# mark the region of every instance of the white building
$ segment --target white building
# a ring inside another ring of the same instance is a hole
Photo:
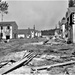
[[[0,38],[5,39],[9,39],[7,38],[12,39],[12,38],[15,39],[19,36],[17,36],[18,32],[17,34],[18,28],[18,27],[15,21],[11,22],[0,22]]]
[[[22,37],[25,38],[31,38],[40,37],[41,35],[41,31],[36,30],[28,28],[29,29],[18,29],[18,38]]]

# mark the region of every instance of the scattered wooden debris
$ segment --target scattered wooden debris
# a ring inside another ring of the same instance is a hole
[[[34,53],[28,54],[27,57],[26,57],[23,59],[11,65],[11,66],[9,66],[1,70],[2,71],[1,74],[7,74],[8,72],[11,72],[13,70],[17,68],[18,68],[24,64],[25,65],[30,61],[36,56],[36,54],[34,55]],[[29,55],[29,58],[27,58],[28,56]],[[31,54],[32,54],[32,55]]]
[[[34,67],[32,68],[34,72],[35,71],[40,70],[49,69],[53,67],[64,66],[72,64],[75,64],[75,61],[67,61],[69,62],[59,63],[51,65],[49,65],[38,67]]]

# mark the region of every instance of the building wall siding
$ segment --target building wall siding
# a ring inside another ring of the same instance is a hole
[[[10,39],[14,38],[13,39],[19,38],[18,37],[18,27],[16,23],[17,22],[0,22],[0,33],[1,31],[1,25],[3,27],[3,31],[2,29],[3,35],[3,39],[6,39],[6,35],[5,32],[8,25],[10,28]]]

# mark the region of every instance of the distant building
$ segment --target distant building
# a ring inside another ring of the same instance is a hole
[[[18,29],[18,38],[24,37],[22,38],[31,38],[40,37],[41,35],[41,31],[35,30],[35,27],[32,28],[34,29],[27,28],[29,29]]]
[[[61,24],[60,24],[62,32],[60,33],[62,33],[62,37],[65,38],[67,36],[64,34],[66,30],[68,30],[67,22],[67,18],[65,17],[63,17],[61,21]]]
[[[72,43],[75,43],[75,6],[71,7],[69,7],[67,13],[66,17],[67,19],[67,27],[69,32],[68,35],[69,35],[68,38]]]
[[[0,38],[3,39],[9,39],[7,38],[12,39],[12,38],[15,39],[18,37],[18,32],[17,34],[18,28],[18,27],[15,21],[11,21],[13,22],[0,22]]]
[[[60,24],[63,34],[63,38],[68,38],[68,42],[69,41],[73,43],[75,43],[75,2],[73,6],[73,3],[71,7],[70,5],[65,15],[65,17],[63,17],[61,21],[61,26]],[[70,0],[68,1],[72,1],[74,0]],[[71,6],[70,2],[69,3]],[[67,34],[64,34],[65,33]]]

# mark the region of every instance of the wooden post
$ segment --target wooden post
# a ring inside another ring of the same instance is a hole
[[[73,43],[73,20],[72,22],[73,18],[72,20],[73,16],[72,17],[73,13],[71,13],[68,19],[69,19],[68,22],[68,41],[71,43]]]
[[[70,28],[70,37],[72,44],[73,42],[73,25],[71,25]]]
[[[73,24],[69,25],[68,30],[68,42],[73,43],[73,25],[71,25]]]

